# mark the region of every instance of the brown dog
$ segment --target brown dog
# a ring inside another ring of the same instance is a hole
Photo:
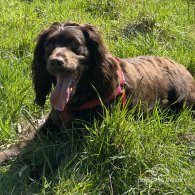
[[[36,95],[36,103],[41,106],[45,104],[46,97],[52,89],[52,85],[54,85],[54,89],[51,95],[52,110],[41,129],[44,133],[48,129],[56,131],[64,127],[63,124],[67,126],[72,125],[72,119],[91,122],[94,117],[99,117],[103,110],[99,99],[99,95],[108,108],[112,107],[115,100],[122,97],[124,104],[127,98],[131,98],[132,105],[139,103],[141,99],[143,108],[151,110],[154,108],[156,102],[158,101],[162,107],[169,108],[177,112],[185,105],[195,109],[195,81],[185,67],[167,58],[146,56],[126,59],[116,59],[108,52],[103,43],[100,34],[95,28],[90,25],[80,25],[76,23],[53,23],[50,28],[44,31],[38,36],[37,43],[34,52],[34,57],[32,65],[33,79],[34,87]],[[19,154],[21,149],[26,145],[27,139],[24,144],[23,142],[6,150],[0,152],[0,164],[9,159]],[[28,139],[33,139],[33,135]]]
[[[32,66],[34,88],[36,95],[36,103],[41,106],[45,104],[46,97],[50,92],[54,84],[54,89],[51,95],[52,110],[44,126],[48,128],[60,127],[62,123],[68,124],[73,118],[87,121],[91,121],[102,110],[100,101],[98,99],[99,95],[107,106],[111,105],[114,99],[122,96],[125,102],[125,96],[132,99],[132,105],[136,104],[141,100],[144,109],[152,110],[157,100],[162,107],[167,107],[178,112],[184,105],[195,108],[195,83],[194,79],[185,67],[169,59],[160,57],[144,56],[126,59],[116,59],[108,52],[102,41],[101,34],[92,26],[66,22],[68,23],[53,23],[50,28],[44,31],[38,36]]]

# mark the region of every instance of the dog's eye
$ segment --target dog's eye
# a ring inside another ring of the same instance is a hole
[[[80,44],[79,42],[72,42],[70,46],[71,49],[75,52],[79,52],[80,50],[81,45]]]
[[[54,47],[55,40],[53,38],[49,38],[48,41],[47,39],[44,45],[46,51],[52,51]]]
[[[53,48],[54,47],[53,44],[49,43],[47,43],[46,45],[45,43],[45,48],[47,51],[51,51]]]

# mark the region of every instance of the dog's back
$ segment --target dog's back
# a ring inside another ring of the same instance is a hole
[[[132,96],[133,103],[138,103],[140,100],[143,101],[143,105],[147,106],[149,109],[153,109],[157,99],[164,108],[169,106],[174,109],[180,110],[184,103],[185,105],[195,109],[195,81],[193,77],[189,72],[184,66],[173,61],[167,58],[150,56],[141,56],[139,57],[131,58],[123,60],[122,66],[125,73],[127,88],[127,94]]]

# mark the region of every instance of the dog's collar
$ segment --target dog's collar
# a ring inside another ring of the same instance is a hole
[[[97,98],[98,99],[93,99],[88,101],[84,103],[80,106],[79,107],[71,108],[71,111],[75,111],[84,110],[96,107],[108,102],[112,100],[117,97],[121,96],[122,98],[122,102],[124,106],[126,103],[125,83],[125,79],[124,74],[121,68],[120,63],[120,59],[118,58],[116,58],[116,62],[118,67],[118,74],[120,81],[119,85],[118,86],[109,96],[104,99],[101,100]],[[66,108],[61,112],[61,116],[63,121],[67,121],[69,117],[68,113]]]

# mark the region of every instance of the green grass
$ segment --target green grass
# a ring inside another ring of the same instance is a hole
[[[186,110],[175,119],[169,117],[157,108],[152,114],[144,118],[140,116],[135,119],[133,115],[133,110],[129,112],[125,110],[121,113],[119,104],[112,113],[106,112],[104,120],[100,127],[95,123],[86,129],[84,138],[79,137],[80,131],[73,129],[65,131],[61,135],[30,144],[23,152],[23,157],[0,166],[0,194],[167,194],[195,194],[195,158],[194,154],[195,148],[195,123],[191,116],[191,112]],[[81,23],[90,23],[98,27],[102,32],[107,46],[114,56],[127,57],[142,55],[156,55],[169,57],[183,64],[195,75],[195,2],[191,0],[164,1],[156,0],[147,1],[139,0],[111,0],[95,0],[91,1],[71,0],[54,1],[50,0],[11,0],[0,0],[0,57],[0,148],[4,148],[11,144],[18,142],[21,121],[35,120],[41,117],[43,111],[34,105],[33,100],[34,96],[31,81],[30,65],[32,60],[32,54],[35,44],[34,40],[39,32],[48,27],[53,21],[75,21]],[[40,177],[35,177],[30,170],[34,171]],[[45,109],[49,112],[49,104]]]

